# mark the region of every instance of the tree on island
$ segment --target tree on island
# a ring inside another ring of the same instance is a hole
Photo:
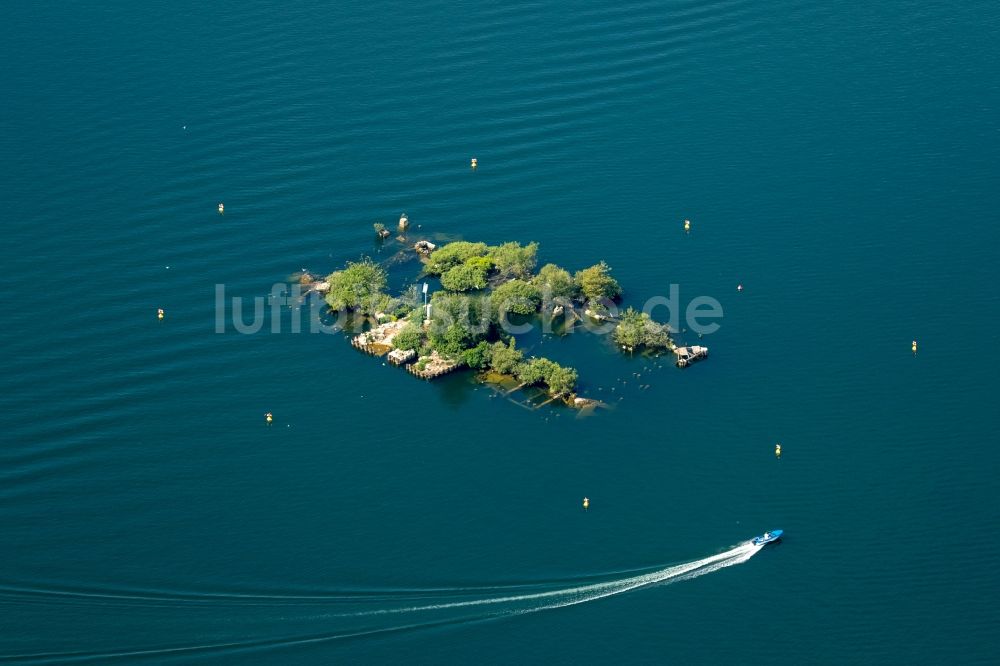
[[[617,300],[621,295],[622,290],[618,282],[610,274],[611,269],[603,260],[601,262],[595,265],[577,272],[575,276],[575,281],[584,298],[591,302],[597,302],[603,299]]]
[[[344,269],[332,273],[327,278],[329,289],[325,297],[326,302],[334,311],[350,310],[365,314],[373,314],[386,306],[391,299],[384,292],[388,282],[386,270],[366,257],[358,262],[348,262]]]
[[[465,350],[462,354],[462,360],[468,367],[477,370],[483,370],[489,368],[492,358],[492,347],[487,341],[480,341],[476,346]]]
[[[544,294],[552,298],[571,299],[578,294],[578,286],[569,272],[559,266],[550,263],[542,267],[532,281]]]
[[[671,344],[671,340],[667,332],[667,327],[652,320],[649,315],[629,307],[621,316],[620,320],[613,333],[614,341],[630,351],[640,347],[659,348],[668,348]]]
[[[455,241],[447,244],[431,253],[425,266],[425,272],[431,275],[440,275],[449,269],[465,263],[469,259],[476,257],[485,257],[488,253],[488,246],[484,243],[477,243],[462,241]]]
[[[516,369],[516,378],[526,385],[546,384],[550,395],[556,395],[571,392],[575,386],[578,378],[575,369],[564,367],[546,358],[534,358],[519,364]]]
[[[490,322],[484,310],[482,298],[463,294],[443,292],[438,291],[431,298],[431,321],[428,330],[428,338],[432,347],[440,353],[450,358],[455,358],[462,354],[465,350],[475,346],[486,337],[490,330]]]
[[[418,349],[423,341],[423,331],[421,327],[411,321],[393,338],[392,342],[394,349],[405,350],[414,350]]]
[[[485,289],[488,283],[487,277],[494,264],[488,257],[471,257],[461,264],[449,268],[441,276],[441,284],[447,290],[460,292]]]
[[[504,278],[530,278],[537,262],[536,258],[538,247],[538,242],[532,242],[524,246],[517,242],[508,242],[489,249],[490,256],[500,276]]]
[[[551,394],[558,395],[570,393],[575,389],[578,378],[578,374],[575,369],[554,364],[556,366],[551,369],[545,380]]]
[[[521,351],[516,348],[516,341],[512,337],[507,344],[501,341],[494,342],[491,348],[491,354],[490,365],[493,370],[501,374],[512,375],[523,360],[523,355]]]
[[[515,279],[495,287],[490,295],[490,302],[494,313],[499,317],[511,313],[526,315],[536,312],[541,304],[541,292],[534,284],[519,279]]]

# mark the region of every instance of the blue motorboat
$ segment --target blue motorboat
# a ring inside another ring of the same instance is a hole
[[[766,532],[762,535],[753,538],[751,542],[755,545],[765,545],[765,544],[778,541],[783,536],[783,530],[780,529]]]

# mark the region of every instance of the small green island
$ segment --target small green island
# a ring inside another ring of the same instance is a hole
[[[420,378],[432,379],[465,367],[476,372],[478,380],[506,388],[506,392],[535,386],[546,393],[545,405],[556,400],[577,408],[599,406],[601,402],[577,395],[578,371],[544,357],[524,355],[512,333],[534,325],[563,328],[582,322],[601,326],[612,335],[616,347],[625,352],[675,352],[680,366],[707,353],[704,347],[676,347],[668,325],[653,321],[648,314],[629,308],[616,315],[623,291],[605,261],[573,272],[552,263],[537,268],[538,243],[507,242],[494,246],[481,242],[456,241],[438,246],[424,239],[399,251],[391,264],[419,259],[421,267],[410,287],[398,295],[389,294],[389,273],[383,265],[365,257],[317,280],[306,272],[300,281],[321,294],[332,312],[353,314],[369,325],[351,340],[354,347],[367,353],[382,356]],[[440,281],[430,298],[418,288],[419,281]],[[384,227],[375,226],[378,239],[385,239]]]

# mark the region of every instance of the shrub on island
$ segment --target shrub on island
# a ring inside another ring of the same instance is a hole
[[[482,370],[487,369],[490,365],[492,354],[492,347],[487,341],[480,341],[476,346],[465,350],[462,354],[462,359],[467,366],[475,370]]]
[[[511,313],[526,315],[536,312],[541,304],[542,295],[537,286],[529,282],[518,279],[514,279],[496,287],[490,295],[490,303],[493,311],[498,317]]]
[[[543,295],[554,298],[572,299],[578,295],[578,287],[571,274],[564,269],[554,264],[545,264],[532,280],[533,284],[540,289]]]
[[[525,279],[530,278],[537,262],[538,242],[532,242],[525,246],[517,242],[508,242],[489,249],[489,255],[500,276],[504,278],[518,278]]]
[[[605,299],[616,300],[621,296],[622,290],[618,282],[610,274],[611,268],[603,261],[602,261],[595,265],[579,271],[575,275],[575,282],[580,292],[585,299],[591,302],[595,302]]]
[[[523,355],[521,351],[516,348],[516,342],[512,337],[507,344],[501,341],[494,342],[491,347],[490,366],[493,370],[500,374],[513,375],[515,371],[523,359]]]
[[[482,298],[458,293],[436,292],[431,299],[431,319],[428,331],[428,338],[432,347],[442,354],[450,358],[455,358],[465,350],[473,347],[486,337],[490,330],[490,322],[484,311]]]
[[[516,369],[516,377],[523,383],[529,385],[545,384],[551,396],[571,392],[575,386],[578,378],[577,372],[572,368],[564,367],[546,358],[533,358],[519,364]]]
[[[390,297],[384,291],[387,285],[387,275],[386,270],[367,257],[358,262],[348,262],[344,269],[331,273],[326,279],[330,287],[325,297],[326,302],[334,311],[350,310],[365,314],[373,314],[389,303]]]
[[[445,245],[435,250],[430,254],[425,268],[425,272],[432,275],[440,275],[451,268],[465,263],[468,259],[476,257],[485,257],[488,253],[488,246],[484,243],[477,243],[462,241],[456,241]]]
[[[460,292],[485,289],[487,285],[487,277],[491,263],[486,257],[474,257],[464,263],[448,269],[441,275],[441,284],[447,290]]]
[[[653,321],[649,315],[629,307],[621,316],[620,320],[613,333],[615,342],[631,351],[641,347],[656,348],[668,348],[671,344],[671,340],[668,334],[666,326]]]
[[[411,321],[393,338],[392,342],[394,349],[405,350],[415,350],[419,348],[423,340],[423,331],[421,327]]]

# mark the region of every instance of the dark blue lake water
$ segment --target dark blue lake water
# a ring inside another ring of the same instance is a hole
[[[0,30],[0,206],[3,273],[0,482],[0,659],[311,664],[399,662],[644,663],[985,663],[995,661],[998,525],[997,471],[998,219],[1000,8],[989,2],[820,3],[782,0],[605,4],[154,2],[8,6]],[[290,332],[294,308],[283,309],[276,333],[216,333],[216,284],[250,303],[304,267],[323,274],[358,256],[390,257],[373,242],[372,222],[393,223],[406,210],[415,237],[541,243],[540,259],[577,269],[606,259],[636,306],[678,284],[681,302],[710,295],[725,308],[718,333],[684,340],[710,346],[710,359],[683,372],[661,359],[628,358],[594,335],[536,337],[530,350],[580,368],[582,391],[614,406],[585,419],[566,409],[524,410],[458,374],[429,384],[353,350],[343,336]],[[783,544],[756,552],[739,544],[776,526],[788,532]]]

